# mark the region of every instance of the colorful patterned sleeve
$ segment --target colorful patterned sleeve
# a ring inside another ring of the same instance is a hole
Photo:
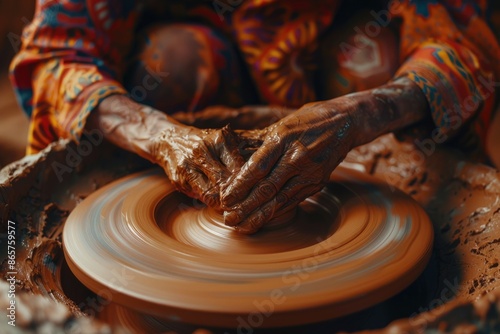
[[[27,154],[36,153],[58,138],[70,138],[77,141],[83,132],[86,118],[102,99],[112,94],[122,94],[127,93],[120,83],[121,70],[124,62],[123,57],[127,53],[132,42],[133,31],[136,20],[135,0],[38,0],[34,20],[24,29],[22,48],[11,64],[10,76],[20,104],[31,120],[29,134]]]
[[[477,120],[475,126],[483,127],[479,132],[484,138],[495,102],[497,86],[495,82],[500,76],[500,49],[497,41],[486,20],[487,0],[407,0],[390,7],[392,12],[403,19],[401,31],[401,55],[404,61],[396,76],[406,76],[416,83],[422,90],[427,98],[435,125],[441,130],[442,137],[450,138],[457,134],[463,125],[473,119]]]

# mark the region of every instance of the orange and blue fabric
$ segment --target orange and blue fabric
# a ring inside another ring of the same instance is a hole
[[[121,83],[126,64],[124,56],[130,52],[137,24],[144,6],[142,1],[124,0],[39,0],[33,22],[24,30],[22,48],[11,64],[11,79],[22,107],[31,118],[27,154],[36,153],[58,138],[71,138],[78,141],[84,128],[86,118],[101,100],[112,94],[128,94]],[[428,100],[433,120],[443,133],[451,137],[459,131],[462,125],[473,119],[480,119],[478,132],[484,134],[495,105],[496,81],[500,76],[500,47],[488,23],[488,2],[484,0],[391,0],[387,8],[391,15],[401,21],[400,32],[400,67],[395,77],[407,76],[421,88]],[[316,99],[313,72],[318,69],[315,61],[319,40],[334,20],[341,0],[242,0],[235,6],[224,5],[214,9],[216,1],[199,1],[189,0],[182,10],[176,2],[175,10],[182,16],[198,18],[228,32],[242,54],[262,102],[298,107]]]

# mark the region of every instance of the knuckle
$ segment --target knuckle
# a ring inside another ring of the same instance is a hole
[[[267,222],[268,221],[274,216],[275,208],[273,205],[267,205],[260,209],[260,218],[261,226],[263,222]]]
[[[303,165],[308,162],[308,151],[300,142],[295,142],[290,147],[283,156],[282,161],[282,165],[290,164],[292,168],[296,169]]]
[[[262,198],[264,200],[268,199],[276,194],[277,190],[277,188],[275,184],[271,181],[262,181],[257,187],[256,191],[256,195],[257,199],[261,199]]]
[[[286,193],[282,192],[276,196],[276,203],[278,206],[282,206],[289,202],[289,197]]]
[[[304,200],[306,198],[300,198],[299,196],[295,195],[293,196],[291,196],[287,202],[282,206],[282,209],[289,208],[298,204]]]
[[[279,184],[281,180],[285,180],[300,174],[301,170],[303,169],[300,163],[300,161],[296,161],[292,160],[293,161],[282,161],[276,171],[271,177],[272,181],[276,184]]]
[[[263,160],[259,160],[261,161],[256,160],[252,161],[249,165],[249,170],[258,177],[262,177],[266,175],[268,170],[269,161],[270,160],[267,159]]]
[[[259,196],[254,193],[252,193],[246,200],[239,205],[239,208],[242,213],[242,214],[247,215],[254,211],[257,206],[259,205],[260,201]]]

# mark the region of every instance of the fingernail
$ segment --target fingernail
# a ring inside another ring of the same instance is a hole
[[[242,214],[240,210],[235,210],[233,211],[225,211],[224,214],[224,221],[225,225],[232,226],[237,225],[242,220],[241,218]]]

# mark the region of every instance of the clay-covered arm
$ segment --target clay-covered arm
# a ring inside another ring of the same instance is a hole
[[[147,106],[137,103],[126,96],[122,95],[113,95],[103,100],[96,109],[89,117],[87,127],[100,130],[108,141],[126,150],[136,153],[142,157],[156,163],[151,146],[151,140],[155,137],[162,131],[168,129],[173,129],[180,124],[174,120],[174,119],[159,111]]]
[[[426,99],[420,88],[412,81],[407,78],[400,78],[380,87],[363,92],[346,95],[358,101],[358,108],[351,113],[358,138],[354,143],[353,147],[359,146],[368,143],[383,134],[402,129],[417,122],[429,117],[429,107]]]
[[[427,100],[418,86],[405,77],[375,89],[352,94],[326,101],[310,103],[266,129],[260,135],[263,140],[262,146],[257,150],[239,172],[232,177],[222,188],[221,200],[224,209],[225,223],[236,227],[241,233],[254,233],[265,223],[291,210],[299,203],[322,188],[333,170],[353,147],[366,143],[385,133],[397,130],[423,119],[429,115]]]
[[[238,142],[235,134],[228,128],[217,130],[203,130],[182,124],[162,112],[135,102],[123,95],[113,95],[103,100],[88,119],[87,128],[100,130],[107,140],[122,148],[135,153],[161,166],[177,188],[192,197],[198,199],[215,208],[219,208],[219,185],[221,181],[227,179],[231,173],[236,172],[243,165],[244,161],[238,150]]]

